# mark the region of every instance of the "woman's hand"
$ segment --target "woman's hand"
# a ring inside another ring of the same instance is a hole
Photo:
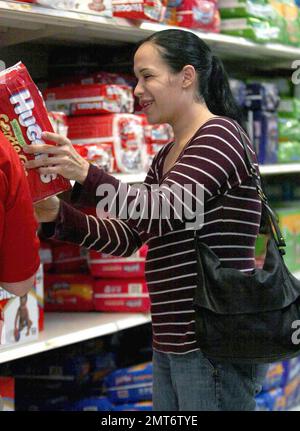
[[[53,222],[57,218],[59,211],[60,205],[60,201],[57,196],[53,196],[41,201],[34,204],[34,207],[35,215],[38,221],[39,222],[43,223],[44,222]]]
[[[33,160],[27,161],[25,165],[26,169],[32,169],[37,168],[41,174],[58,174],[70,180],[74,180],[82,184],[85,180],[87,176],[89,168],[89,163],[79,155],[73,146],[70,140],[55,133],[43,132],[42,138],[56,143],[56,145],[49,145],[45,144],[39,145],[28,145],[23,147],[25,153],[30,154],[42,155]]]

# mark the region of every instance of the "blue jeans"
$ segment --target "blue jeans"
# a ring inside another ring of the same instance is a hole
[[[254,411],[256,406],[255,397],[261,390],[263,381],[269,365],[232,364],[222,363],[215,363],[208,359],[199,350],[182,355],[170,354],[153,351],[153,411]]]

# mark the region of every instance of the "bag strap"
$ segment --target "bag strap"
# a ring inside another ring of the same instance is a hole
[[[244,133],[241,129],[240,125],[235,121],[235,124],[245,151],[246,156],[246,160],[249,170],[251,174],[254,179],[257,191],[260,198],[263,206],[267,214],[267,220],[269,223],[271,232],[277,246],[281,254],[283,255],[285,254],[284,247],[287,247],[277,221],[276,215],[269,205],[268,200],[262,188],[261,178],[259,170],[255,167]]]

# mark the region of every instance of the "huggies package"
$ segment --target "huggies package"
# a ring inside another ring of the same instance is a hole
[[[38,89],[32,80],[25,66],[20,62],[14,66],[5,70],[0,73],[0,129],[17,152],[23,165],[27,160],[38,159],[41,155],[25,154],[22,148],[25,145],[39,145],[45,143],[41,137],[43,131],[48,131],[53,132],[44,103],[43,99]],[[57,174],[50,174],[44,175],[39,173],[38,169],[32,169],[26,172],[33,201],[36,202],[70,189],[70,182]],[[49,144],[54,144],[51,142],[46,142]]]
[[[107,17],[112,17],[112,11],[111,0],[36,0],[35,2],[46,7],[50,7],[52,8],[59,9],[68,10],[81,13],[86,13],[99,15]]]
[[[166,0],[112,0],[113,12],[113,16],[126,18],[131,19],[150,20],[159,22],[163,20],[165,15],[166,7]]]
[[[212,32],[220,32],[220,16],[218,8],[215,2],[211,0],[184,0],[181,5],[177,9],[177,14],[178,26],[183,27],[192,28]]]

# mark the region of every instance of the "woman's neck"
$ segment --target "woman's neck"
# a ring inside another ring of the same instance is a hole
[[[189,108],[191,109],[186,110],[184,114],[174,122],[173,127],[175,142],[174,147],[181,149],[192,137],[201,126],[211,118],[216,117],[216,115],[212,114],[205,105],[199,104],[195,104]]]

